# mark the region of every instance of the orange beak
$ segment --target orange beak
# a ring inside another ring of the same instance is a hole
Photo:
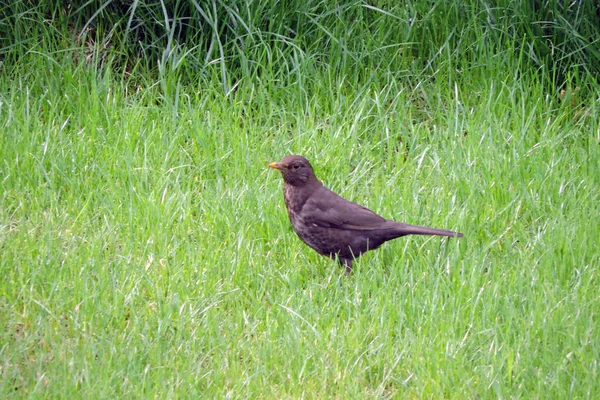
[[[279,164],[277,162],[273,162],[269,164],[269,167],[272,168],[277,169],[281,169]]]

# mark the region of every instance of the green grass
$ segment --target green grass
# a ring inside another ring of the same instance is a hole
[[[600,348],[600,158],[599,87],[592,75],[577,70],[557,88],[547,70],[527,70],[524,51],[510,40],[491,45],[485,31],[473,30],[469,56],[453,53],[451,40],[442,44],[430,70],[407,55],[386,65],[385,48],[375,49],[381,36],[357,50],[358,41],[331,48],[332,66],[314,49],[304,49],[292,63],[289,53],[266,55],[260,70],[242,67],[230,76],[234,89],[224,94],[222,64],[208,65],[196,81],[187,80],[190,64],[150,70],[118,75],[108,64],[83,62],[82,48],[65,48],[49,39],[40,48],[4,59],[0,81],[0,274],[0,398],[31,398],[490,398],[598,398]],[[362,257],[348,279],[339,265],[305,247],[294,234],[284,209],[281,176],[266,166],[291,153],[306,155],[327,187],[391,219],[464,232],[461,240],[421,237],[402,238]],[[346,26],[319,23],[324,37],[343,39]],[[296,66],[287,72],[278,68],[289,62]],[[378,60],[377,68],[364,67]]]

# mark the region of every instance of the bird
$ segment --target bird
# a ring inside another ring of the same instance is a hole
[[[284,181],[283,194],[289,218],[295,232],[303,242],[320,254],[338,260],[348,275],[352,272],[353,261],[366,252],[377,249],[387,241],[407,235],[429,235],[461,238],[463,234],[457,232],[407,224],[386,219],[367,208],[345,199],[326,187],[318,180],[310,163],[305,157],[298,155],[289,155],[277,162],[270,163],[269,167],[280,171]]]

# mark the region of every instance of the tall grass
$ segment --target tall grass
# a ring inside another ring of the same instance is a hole
[[[281,2],[212,1],[124,2],[102,1],[70,2],[35,2],[17,0],[4,7],[1,19],[3,35],[0,47],[12,61],[33,50],[46,52],[78,47],[86,51],[94,62],[120,66],[121,73],[130,73],[141,64],[144,70],[169,67],[191,82],[206,74],[205,79],[212,79],[211,70],[215,67],[226,93],[242,78],[268,76],[284,81],[294,77],[294,71],[304,71],[305,60],[333,69],[336,73],[370,79],[371,70],[378,69],[376,76],[387,76],[379,70],[401,76],[414,74],[453,79],[461,76],[464,68],[476,70],[511,51],[519,53],[519,64],[507,66],[524,71],[541,71],[552,78],[555,85],[561,88],[569,75],[579,72],[594,76],[599,72],[600,58],[598,42],[600,35],[598,6],[591,2],[544,2],[510,1],[488,2],[475,1],[407,2],[377,2],[373,4],[357,1],[342,5],[319,1],[296,2],[288,5]]]

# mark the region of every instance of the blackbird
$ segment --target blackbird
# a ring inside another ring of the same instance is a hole
[[[301,240],[320,254],[333,258],[337,258],[348,274],[352,271],[352,262],[364,253],[377,248],[387,241],[407,235],[431,235],[453,237],[462,237],[463,234],[451,231],[410,225],[385,219],[367,208],[346,200],[322,185],[315,175],[312,166],[306,158],[298,155],[285,156],[281,161],[270,163],[269,167],[277,169],[282,173],[284,181],[284,199],[292,226]]]

